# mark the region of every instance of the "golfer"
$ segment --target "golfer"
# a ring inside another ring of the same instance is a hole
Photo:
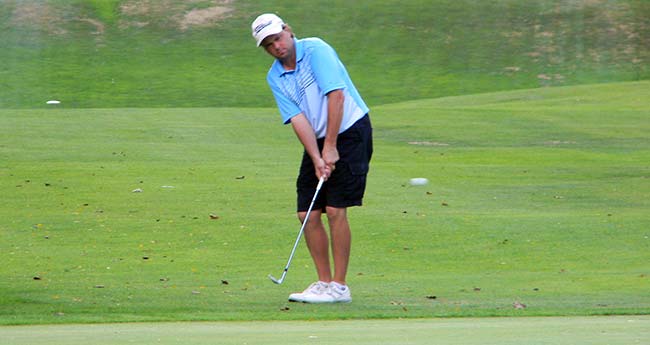
[[[261,14],[252,24],[252,34],[258,46],[263,48],[275,59],[267,75],[267,81],[275,98],[284,123],[291,124],[304,149],[304,153],[297,180],[297,209],[299,221],[303,222],[320,178],[326,179],[305,227],[305,238],[318,275],[318,280],[302,292],[291,294],[288,301],[311,303],[351,302],[351,292],[346,283],[346,277],[350,255],[351,235],[347,214],[347,207],[362,205],[370,159],[372,154],[372,132],[368,109],[352,82],[345,68],[332,47],[319,38],[297,39],[289,26],[275,14]],[[326,213],[329,229],[329,237],[321,218],[322,212]],[[330,242],[333,260],[333,272],[330,263],[329,250]]]

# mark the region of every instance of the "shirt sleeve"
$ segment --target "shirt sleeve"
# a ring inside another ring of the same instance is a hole
[[[298,106],[298,105],[285,95],[281,90],[279,86],[272,78],[268,78],[267,80],[275,99],[282,118],[284,124],[288,124],[290,122],[291,118],[301,113],[302,112]]]
[[[326,94],[334,90],[345,88],[345,82],[342,71],[342,66],[336,53],[332,47],[323,42],[315,47],[312,52],[311,67],[318,85],[325,95]]]

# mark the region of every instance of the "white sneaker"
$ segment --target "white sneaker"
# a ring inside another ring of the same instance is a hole
[[[348,303],[352,301],[350,289],[347,285],[343,285],[336,282],[331,282],[329,285],[328,294],[332,299],[331,303]]]
[[[294,293],[290,295],[288,300],[291,302],[318,303],[328,303],[324,300],[331,299],[331,298],[327,293],[329,290],[329,284],[325,282],[320,281],[313,283],[302,292],[300,293]]]

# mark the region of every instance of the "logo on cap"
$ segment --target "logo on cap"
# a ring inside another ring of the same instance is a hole
[[[265,28],[269,26],[273,23],[273,20],[269,20],[268,22],[260,24],[259,25],[255,27],[254,32],[255,35],[259,34],[260,30],[261,31]]]

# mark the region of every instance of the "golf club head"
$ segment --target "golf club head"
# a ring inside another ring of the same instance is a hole
[[[279,280],[274,277],[270,274],[269,273],[268,277],[272,282],[279,285],[280,284],[282,284],[284,277],[280,278]]]

